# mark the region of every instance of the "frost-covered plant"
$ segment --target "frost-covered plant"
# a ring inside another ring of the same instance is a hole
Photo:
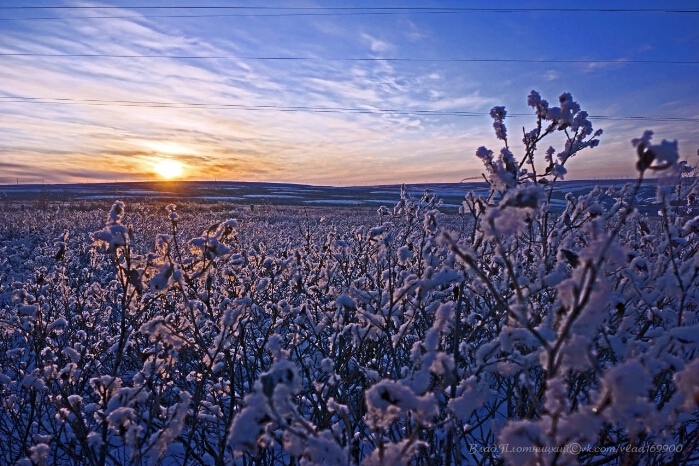
[[[502,170],[485,155],[493,153],[481,147],[476,155],[485,161],[491,189],[489,197],[466,196],[465,208],[476,218],[471,241],[459,241],[445,233],[444,240],[466,266],[466,276],[473,277],[466,286],[467,306],[474,314],[466,325],[474,340],[460,344],[469,357],[463,364],[462,380],[475,376],[471,383],[488,386],[492,393],[469,414],[461,412],[459,425],[478,425],[478,435],[464,428],[463,445],[480,445],[470,460],[495,459],[489,443],[512,447],[497,450],[507,462],[518,464],[550,464],[606,460],[633,461],[686,461],[694,455],[696,406],[684,412],[668,401],[679,400],[672,380],[694,356],[693,341],[673,342],[670,334],[696,327],[697,294],[687,286],[696,286],[699,275],[694,247],[683,248],[697,239],[686,226],[682,231],[689,236],[673,242],[673,229],[665,227],[664,241],[650,245],[646,222],[634,209],[645,170],[673,170],[678,159],[677,142],[650,145],[651,131],[632,143],[638,148],[639,182],[618,192],[597,190],[576,199],[569,194],[563,214],[552,216],[551,197],[554,182],[565,174],[564,163],[581,150],[599,143],[585,114],[567,93],[560,96],[561,107],[551,108],[533,90],[528,103],[537,110],[537,127],[524,135],[525,153],[520,163],[514,163],[505,147],[502,166],[519,168]],[[536,144],[545,136],[556,131],[565,132],[565,150],[553,158],[554,148],[546,150],[547,167],[542,176],[535,165]],[[649,254],[661,264],[654,281],[640,280],[638,275],[647,276]],[[504,141],[504,110],[495,108],[496,136]],[[489,418],[495,423],[483,435],[483,420]],[[664,352],[674,363],[656,363]],[[696,180],[683,190],[696,192]],[[570,451],[570,444],[590,448]],[[633,455],[645,448],[647,455]],[[666,448],[647,448],[664,443]],[[528,163],[530,172],[521,168]]]

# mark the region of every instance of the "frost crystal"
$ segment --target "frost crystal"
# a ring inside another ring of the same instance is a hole
[[[388,380],[383,380],[366,391],[367,412],[366,417],[368,423],[378,429],[387,429],[398,419],[408,411],[412,411],[421,421],[429,423],[430,419],[438,414],[437,404],[431,394],[420,397],[416,396],[410,388],[400,383]]]
[[[503,140],[507,140],[507,131],[504,122],[505,117],[507,113],[504,106],[497,106],[492,108],[490,112],[490,116],[494,119],[493,127],[497,138]]]

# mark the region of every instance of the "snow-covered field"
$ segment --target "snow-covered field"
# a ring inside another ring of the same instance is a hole
[[[212,182],[166,182],[154,183],[138,182],[128,183],[64,184],[56,185],[0,185],[0,202],[29,206],[38,202],[50,202],[58,205],[99,200],[110,202],[116,199],[135,201],[160,200],[164,201],[227,202],[245,205],[293,205],[360,206],[376,208],[382,205],[393,205],[400,197],[401,185],[340,187],[299,185],[274,183]],[[438,196],[442,201],[442,209],[457,211],[466,192],[473,191],[479,195],[487,196],[488,186],[485,182],[477,183],[437,183],[406,186],[407,193],[415,197],[421,197],[427,191]],[[622,188],[629,180],[590,180],[586,181],[560,181],[551,203],[552,207],[560,211],[565,204],[564,195],[569,192],[579,195],[587,193],[598,186],[605,190],[611,187]],[[657,213],[657,203],[655,197],[655,182],[647,181],[639,197],[640,207]]]
[[[395,204],[369,208],[365,198],[389,197],[390,190],[354,190],[355,200],[342,188],[275,190],[263,204],[261,188],[215,187],[220,192],[236,192],[235,198],[212,195],[211,188],[188,189],[176,205],[168,203],[175,194],[111,185],[132,201],[105,202],[83,185],[80,196],[60,199],[52,186],[47,203],[36,203],[31,191],[12,190],[0,208],[0,463],[5,464],[389,464],[566,464],[609,460],[609,464],[697,463],[699,380],[698,223],[688,207],[666,209],[659,221],[633,212],[639,190],[592,190],[584,183],[573,196],[556,191],[550,199],[525,186],[498,200],[467,194],[461,211],[440,208],[439,196],[423,187],[397,192]],[[292,199],[291,194],[302,206],[275,204]]]

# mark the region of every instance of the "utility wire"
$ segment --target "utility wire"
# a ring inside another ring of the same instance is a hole
[[[449,111],[417,110],[382,109],[366,108],[334,107],[291,106],[265,105],[223,104],[215,104],[184,102],[142,101],[114,100],[88,99],[56,98],[14,97],[4,97],[0,97],[4,103],[63,104],[132,107],[163,108],[191,108],[214,109],[261,110],[268,110],[286,112],[296,112],[300,111],[324,113],[369,113],[416,114],[465,116],[484,116],[490,114],[485,112]]]
[[[685,64],[694,65],[699,64],[699,60],[649,60],[627,59],[522,59],[500,58],[417,58],[383,57],[343,58],[271,56],[266,57],[254,56],[206,55],[166,55],[148,54],[144,55],[134,54],[65,54],[43,53],[0,53],[0,57],[82,58],[137,58],[160,59],[199,59],[203,60],[216,59],[271,61],[375,61],[398,62],[498,62],[521,63],[573,63],[590,64],[594,63],[617,64]]]
[[[580,12],[639,13],[697,13],[699,9],[683,8],[573,8],[539,7],[501,8],[479,7],[388,7],[384,6],[364,7],[292,7],[270,6],[227,6],[181,5],[159,6],[155,5],[101,6],[70,6],[62,5],[30,6],[23,5],[19,6],[1,6],[0,10],[45,10],[49,9],[68,10],[105,10],[128,9],[151,10],[245,10],[280,11],[394,11],[398,12],[413,11],[438,11],[461,12]]]
[[[329,113],[364,114],[383,114],[387,113],[397,115],[436,116],[478,117],[490,116],[490,112],[453,111],[406,109],[337,107],[260,105],[226,104],[215,104],[184,102],[149,101],[113,100],[91,99],[56,98],[24,97],[0,96],[0,102],[5,103],[18,103],[41,104],[107,106],[124,107],[159,108],[178,108],[228,110],[292,112]],[[654,116],[625,116],[619,117],[603,115],[589,115],[592,120],[633,121],[675,122],[686,122],[699,123],[699,118],[666,117]],[[531,117],[530,113],[508,113],[508,118]]]
[[[0,7],[0,11],[8,11],[77,10],[173,10],[177,11],[192,10],[234,11],[234,13],[197,14],[179,14],[110,15],[33,17],[17,18],[0,18],[0,21],[61,20],[68,19],[128,19],[168,17],[173,18],[247,17],[292,16],[341,16],[364,15],[435,14],[496,13],[556,12],[561,13],[653,13],[676,14],[699,14],[699,9],[643,8],[639,9],[629,8],[515,8],[419,7],[293,7],[237,6],[79,6],[16,6],[14,7]]]
[[[132,19],[169,18],[214,18],[237,17],[283,17],[306,16],[351,16],[374,15],[393,15],[397,13],[385,12],[350,12],[346,13],[257,13],[209,14],[156,14],[108,16],[64,16],[42,17],[8,18],[0,18],[0,21],[22,21],[45,20],[89,19]],[[444,14],[449,12],[424,12],[424,14]]]

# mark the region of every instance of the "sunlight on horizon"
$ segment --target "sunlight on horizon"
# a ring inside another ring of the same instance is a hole
[[[184,167],[183,164],[175,160],[162,160],[154,166],[155,172],[162,178],[167,180],[171,180],[179,177],[182,175]]]

